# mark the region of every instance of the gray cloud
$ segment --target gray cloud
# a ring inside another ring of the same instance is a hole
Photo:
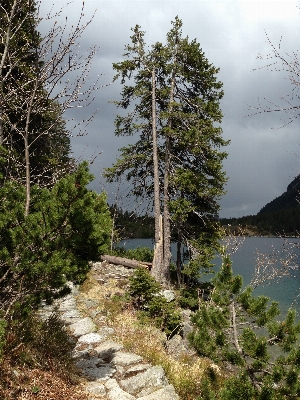
[[[285,124],[285,115],[280,113],[268,113],[256,114],[255,108],[261,104],[265,109],[270,102],[276,102],[284,95],[290,93],[292,88],[287,74],[280,72],[271,72],[264,68],[269,61],[257,59],[258,54],[267,55],[271,51],[265,32],[276,46],[282,37],[281,47],[287,52],[297,51],[300,21],[299,11],[296,6],[300,1],[269,1],[203,0],[142,0],[85,0],[85,19],[89,18],[97,7],[98,10],[93,21],[83,36],[80,45],[82,49],[97,45],[99,50],[95,58],[91,77],[101,74],[101,83],[105,85],[111,83],[113,76],[112,63],[121,61],[125,45],[130,43],[131,28],[139,24],[146,33],[146,41],[150,45],[156,41],[164,41],[173,19],[177,14],[183,21],[183,34],[198,40],[209,61],[220,68],[219,79],[223,82],[225,94],[222,104],[224,116],[222,127],[225,140],[230,138],[231,142],[227,149],[229,155],[223,166],[228,175],[227,194],[221,200],[221,216],[226,217],[256,214],[265,204],[281,194],[290,182],[299,172],[299,124],[297,120],[281,129],[276,129]],[[119,148],[127,144],[132,138],[114,138],[114,119],[117,113],[116,107],[108,101],[119,98],[121,86],[116,82],[98,91],[93,107],[100,109],[94,120],[88,127],[89,136],[72,139],[74,155],[88,159],[97,153],[101,153],[92,166],[92,171],[96,176],[93,186],[97,191],[102,187],[103,181],[101,175],[103,168],[111,166],[117,156]],[[69,21],[76,20],[81,10],[82,0],[76,0],[66,8]],[[86,118],[84,113],[76,111],[71,114],[75,119]],[[59,0],[52,0],[56,10],[66,3]],[[42,2],[42,13],[45,13],[50,3]],[[116,186],[105,187],[109,190],[116,191]],[[289,5],[294,11],[288,15]]]

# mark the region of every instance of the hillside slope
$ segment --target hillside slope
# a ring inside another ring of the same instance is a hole
[[[300,196],[300,174],[287,186],[287,190],[280,196],[268,203],[259,211],[257,215],[259,215],[267,213],[271,213],[292,208],[299,207],[300,203],[299,204]]]

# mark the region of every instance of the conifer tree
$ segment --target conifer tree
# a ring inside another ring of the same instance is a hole
[[[215,78],[218,70],[209,63],[196,40],[191,41],[182,37],[182,23],[177,16],[164,44],[158,42],[146,53],[143,38],[144,34],[137,25],[133,31],[132,45],[126,46],[128,60],[113,65],[117,73],[116,77],[122,77],[123,90],[121,100],[115,102],[118,107],[127,109],[132,105],[132,110],[125,116],[116,116],[116,135],[132,135],[138,132],[139,138],[136,143],[121,149],[121,155],[113,167],[106,170],[107,179],[112,180],[124,174],[133,185],[133,194],[151,202],[157,190],[153,187],[157,181],[159,189],[160,211],[163,215],[163,252],[164,256],[158,280],[164,284],[169,280],[171,230],[177,233],[178,255],[182,244],[186,245],[199,256],[201,264],[197,260],[197,268],[191,268],[186,272],[192,275],[198,272],[200,266],[207,267],[213,252],[213,247],[217,247],[221,231],[211,216],[219,211],[218,198],[224,193],[223,188],[226,179],[222,169],[222,160],[227,156],[220,148],[228,143],[221,138],[221,128],[214,125],[221,122],[222,115],[219,106],[219,100],[223,97],[222,84]],[[157,149],[158,167],[154,167],[153,148]],[[181,282],[181,267],[179,258],[178,263],[178,281]],[[196,228],[202,225],[201,238]],[[135,81],[133,85],[126,85],[131,78]],[[207,250],[208,241],[211,246],[211,251]],[[155,173],[158,169],[158,182]],[[153,132],[157,137],[156,141]]]
[[[108,251],[109,245],[111,222],[110,214],[104,193],[100,195],[85,188],[94,177],[89,173],[87,161],[78,166],[75,172],[61,179],[50,189],[41,187],[37,185],[32,186],[31,212],[26,217],[23,210],[26,194],[26,188],[15,181],[6,182],[0,189],[0,307],[7,318],[15,306],[33,308],[39,305],[41,300],[49,301],[65,294],[68,290],[66,283],[70,281],[80,283],[84,280],[89,268],[89,261],[99,259],[100,255]]]
[[[235,366],[239,375],[229,380],[218,394],[212,398],[221,400],[241,398],[266,399],[281,399],[300,396],[300,386],[298,378],[300,370],[300,348],[299,344],[300,334],[300,323],[296,321],[296,311],[292,309],[289,310],[284,320],[276,320],[279,314],[278,303],[272,302],[265,296],[253,297],[251,286],[242,290],[242,277],[233,274],[231,261],[228,255],[224,254],[223,263],[220,271],[212,281],[213,287],[211,291],[209,300],[201,300],[198,310],[193,317],[193,321],[196,327],[190,337],[191,341],[199,355],[209,357],[222,366],[224,362]],[[247,397],[250,392],[251,396]]]

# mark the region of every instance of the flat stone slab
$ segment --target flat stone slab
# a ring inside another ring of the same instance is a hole
[[[96,396],[103,396],[106,394],[106,390],[103,384],[96,381],[97,382],[87,382],[85,385],[85,391],[89,394]]]
[[[141,397],[149,394],[168,385],[163,368],[160,366],[155,366],[150,368],[144,372],[129,378],[120,381],[120,386],[127,392],[133,395],[137,394]]]
[[[109,391],[108,395],[108,399],[111,400],[135,400],[136,398],[128,393],[124,391],[119,387],[116,387]],[[157,398],[156,400],[158,400]]]
[[[70,325],[69,326],[71,333],[76,337],[82,336],[92,332],[96,330],[95,329],[96,327],[91,318],[87,317],[86,318],[82,318],[82,319]]]
[[[64,298],[64,299],[59,305],[59,311],[63,312],[72,310],[76,309],[76,302],[75,298],[71,295],[69,295]]]
[[[114,354],[113,355],[110,361],[113,364],[124,366],[127,366],[135,364],[136,364],[144,359],[140,356],[132,353],[123,352],[119,351]]]
[[[105,383],[105,387],[109,390],[108,395],[108,399],[111,400],[135,400],[135,397],[133,396],[121,389],[116,380],[117,379],[110,379]]]
[[[115,374],[116,370],[112,365],[108,364],[104,364],[102,360],[97,357],[92,357],[88,359],[83,359],[79,360],[76,364],[77,367],[80,368],[84,376],[92,380],[98,380],[96,381],[106,380],[111,377]]]
[[[61,316],[61,319],[67,324],[71,324],[75,322],[76,322],[82,318],[78,310],[74,309],[70,309],[72,310],[65,311]]]
[[[103,335],[102,335],[98,333],[88,333],[79,337],[78,341],[76,342],[79,344],[83,343],[88,344],[93,344],[100,343],[102,342],[104,338]]]
[[[105,341],[96,347],[94,349],[101,359],[102,358],[106,358],[114,353],[115,353],[123,349],[123,345],[120,344],[112,340],[107,340]]]
[[[79,344],[77,343],[73,351],[72,352],[72,356],[75,360],[77,358],[83,357],[85,358],[89,356],[90,352],[93,351],[93,346],[91,345],[83,344]]]
[[[173,386],[174,385],[169,385],[148,395],[142,397],[138,397],[137,400],[179,400],[179,396],[177,395]]]

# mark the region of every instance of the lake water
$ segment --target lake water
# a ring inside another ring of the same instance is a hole
[[[249,284],[255,275],[259,272],[258,280],[260,283],[254,291],[254,295],[265,295],[274,300],[279,302],[281,311],[284,315],[291,305],[298,311],[300,303],[300,239],[291,238],[285,239],[277,238],[255,237],[248,237],[243,240],[239,238],[230,239],[230,247],[234,251],[231,257],[233,264],[233,273],[243,275],[244,286]],[[123,246],[127,249],[139,247],[146,247],[153,248],[154,244],[153,239],[133,239],[123,241],[118,245]],[[217,257],[214,261],[217,271],[221,264],[221,259]],[[176,244],[173,244],[171,250],[174,257],[176,253]],[[273,279],[265,279],[262,277],[273,275]],[[205,280],[210,278],[206,276]]]

